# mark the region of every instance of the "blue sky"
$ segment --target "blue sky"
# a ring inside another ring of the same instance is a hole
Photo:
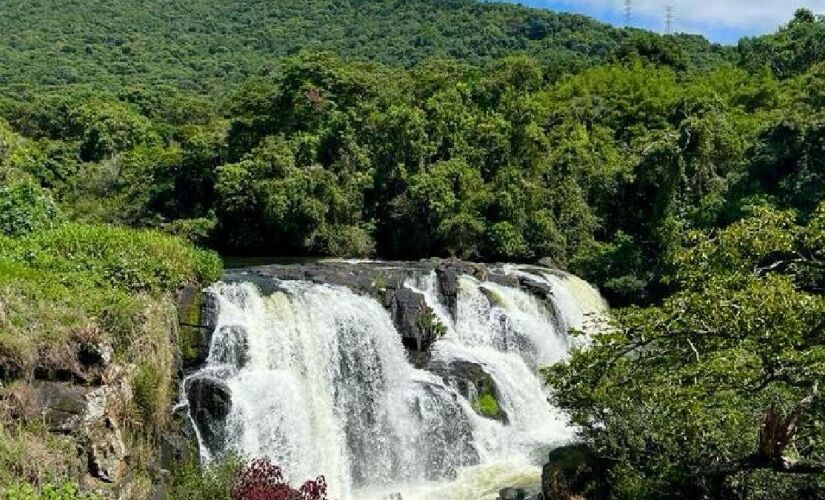
[[[825,13],[825,0],[632,0],[633,12],[630,25],[661,32],[665,30],[665,5],[674,6],[674,31],[701,34],[716,42],[734,44],[742,36],[757,35],[775,31],[777,27],[791,19],[795,10],[800,7],[806,7],[818,13]],[[549,8],[558,11],[581,13],[615,25],[624,25],[624,0],[521,0],[514,2],[529,6]]]

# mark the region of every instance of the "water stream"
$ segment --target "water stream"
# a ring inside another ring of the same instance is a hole
[[[422,294],[446,331],[431,347],[431,364],[469,363],[480,367],[494,381],[504,421],[481,417],[457,387],[436,374],[411,366],[389,313],[376,300],[341,287],[298,281],[278,281],[275,293],[264,294],[252,283],[218,283],[210,289],[218,296],[220,314],[206,365],[192,377],[210,377],[225,383],[231,394],[231,410],[225,422],[225,440],[215,449],[202,442],[201,451],[207,462],[216,454],[230,451],[245,457],[267,456],[282,466],[293,484],[323,474],[329,483],[331,499],[383,499],[400,492],[402,499],[494,499],[502,486],[536,487],[542,459],[548,449],[572,440],[574,433],[563,414],[549,404],[537,368],[562,360],[580,340],[568,337],[568,328],[595,329],[588,322],[604,313],[606,306],[596,291],[582,281],[568,275],[509,267],[504,271],[529,278],[552,287],[552,301],[543,300],[523,290],[461,276],[453,312],[439,295],[436,273],[410,277],[405,286]]]

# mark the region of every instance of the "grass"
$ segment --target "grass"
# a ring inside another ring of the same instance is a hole
[[[70,223],[16,237],[0,236],[0,385],[5,393],[15,387],[23,393],[31,380],[38,378],[69,380],[92,385],[103,382],[103,369],[81,365],[78,350],[87,343],[109,343],[114,349],[115,361],[123,368],[133,393],[112,410],[121,420],[130,452],[133,491],[150,494],[150,470],[155,458],[156,440],[169,421],[169,407],[174,395],[174,360],[178,335],[174,295],[184,285],[209,283],[219,278],[222,266],[217,254],[197,249],[183,239],[156,231],[127,229],[100,225]],[[72,438],[52,435],[35,423],[39,420],[0,413],[0,491],[16,491],[14,499],[71,499],[70,493],[60,491],[83,473]],[[9,400],[9,394],[0,394],[0,411]]]
[[[37,422],[25,423],[18,421],[10,421],[0,425],[0,492],[17,485],[28,484],[37,489],[51,483],[58,483],[79,475],[83,465],[77,455],[74,444],[68,437],[50,434]]]
[[[162,293],[177,289],[187,283],[216,281],[219,277],[223,266],[215,253],[197,249],[183,240],[158,231],[148,230],[137,230],[100,225],[69,223],[56,228],[34,232],[18,238],[0,237],[0,259],[22,264],[34,270],[48,271],[67,286],[80,281],[86,286],[112,287],[131,292]]]

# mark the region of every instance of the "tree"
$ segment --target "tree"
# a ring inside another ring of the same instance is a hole
[[[619,312],[612,330],[595,338],[592,349],[575,353],[570,362],[549,370],[547,381],[557,389],[555,400],[570,411],[583,436],[600,454],[613,462],[610,481],[617,496],[655,498],[734,497],[755,484],[754,469],[778,473],[815,471],[825,458],[822,397],[818,392],[818,374],[825,373],[825,299],[822,295],[822,236],[816,236],[825,221],[825,203],[805,228],[794,224],[793,213],[765,210],[709,237],[696,233],[690,236],[691,245],[675,256],[673,284],[679,290],[657,307],[629,309]],[[764,493],[781,497],[812,495],[825,491],[821,477],[803,481],[777,477]],[[760,431],[784,436],[775,447],[757,449]]]

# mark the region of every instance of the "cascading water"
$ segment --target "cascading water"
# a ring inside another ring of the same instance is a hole
[[[389,313],[376,300],[341,287],[298,281],[277,281],[275,293],[265,294],[250,282],[215,284],[210,290],[218,296],[220,312],[206,365],[184,383],[206,380],[224,384],[232,405],[215,430],[199,432],[203,458],[230,451],[245,457],[270,457],[294,483],[323,474],[329,482],[331,498],[350,499],[388,498],[398,492],[403,499],[494,499],[501,486],[535,486],[540,473],[539,462],[544,450],[572,439],[573,433],[563,414],[550,405],[536,369],[563,359],[572,347],[566,328],[584,329],[588,313],[601,314],[606,308],[597,293],[584,283],[566,275],[505,268],[506,273],[527,276],[552,288],[553,296],[549,303],[520,289],[460,276],[455,301],[449,307],[439,292],[435,272],[409,278],[405,286],[424,295],[426,302],[444,328],[444,333],[431,347],[430,372],[411,366]],[[470,400],[471,396],[442,371],[457,366],[475,366],[492,380],[503,417],[496,419],[480,416]]]

